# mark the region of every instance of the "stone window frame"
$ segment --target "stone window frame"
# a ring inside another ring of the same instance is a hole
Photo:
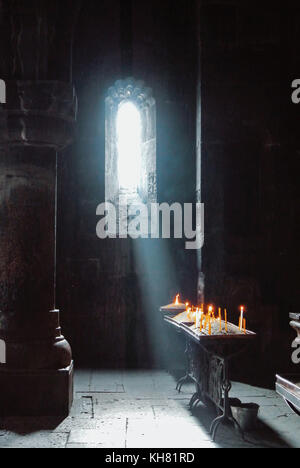
[[[146,87],[144,82],[136,80],[132,77],[125,80],[119,80],[115,82],[114,86],[110,87],[105,102],[105,201],[118,206],[124,202],[149,204],[157,202],[157,179],[156,156],[156,102],[153,96],[151,88]],[[133,102],[140,112],[142,126],[141,161],[141,175],[137,185],[138,186],[137,193],[124,193],[120,186],[118,178],[118,161],[117,138],[117,114],[120,107],[123,103],[128,101]]]

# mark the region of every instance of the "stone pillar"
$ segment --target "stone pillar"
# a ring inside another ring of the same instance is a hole
[[[76,97],[72,86],[68,83],[40,81],[14,81],[7,83],[7,103],[0,107],[0,338],[5,344],[6,352],[0,356],[0,386],[1,390],[0,415],[52,415],[63,416],[68,414],[73,398],[73,366],[70,346],[61,333],[59,322],[59,311],[55,308],[56,233],[57,153],[72,141],[73,126],[76,115]]]

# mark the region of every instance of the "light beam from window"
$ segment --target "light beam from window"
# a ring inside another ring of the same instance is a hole
[[[128,101],[120,105],[117,115],[117,140],[118,162],[118,175],[120,188],[127,191],[136,192],[139,184],[141,161],[142,126],[140,111],[132,102]]]

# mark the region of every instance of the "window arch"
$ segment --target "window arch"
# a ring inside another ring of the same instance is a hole
[[[105,178],[105,201],[118,205],[128,199],[132,202],[152,203],[157,201],[156,164],[156,104],[150,88],[146,88],[143,82],[130,79],[117,81],[114,86],[109,89],[106,101],[106,131]]]

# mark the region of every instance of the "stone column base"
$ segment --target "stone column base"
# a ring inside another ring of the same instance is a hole
[[[74,367],[72,361],[71,365],[65,369],[55,370],[38,370],[34,371],[30,370],[18,370],[0,369],[0,416],[36,416],[45,416],[64,417],[68,416],[70,410],[73,402],[73,381]]]

